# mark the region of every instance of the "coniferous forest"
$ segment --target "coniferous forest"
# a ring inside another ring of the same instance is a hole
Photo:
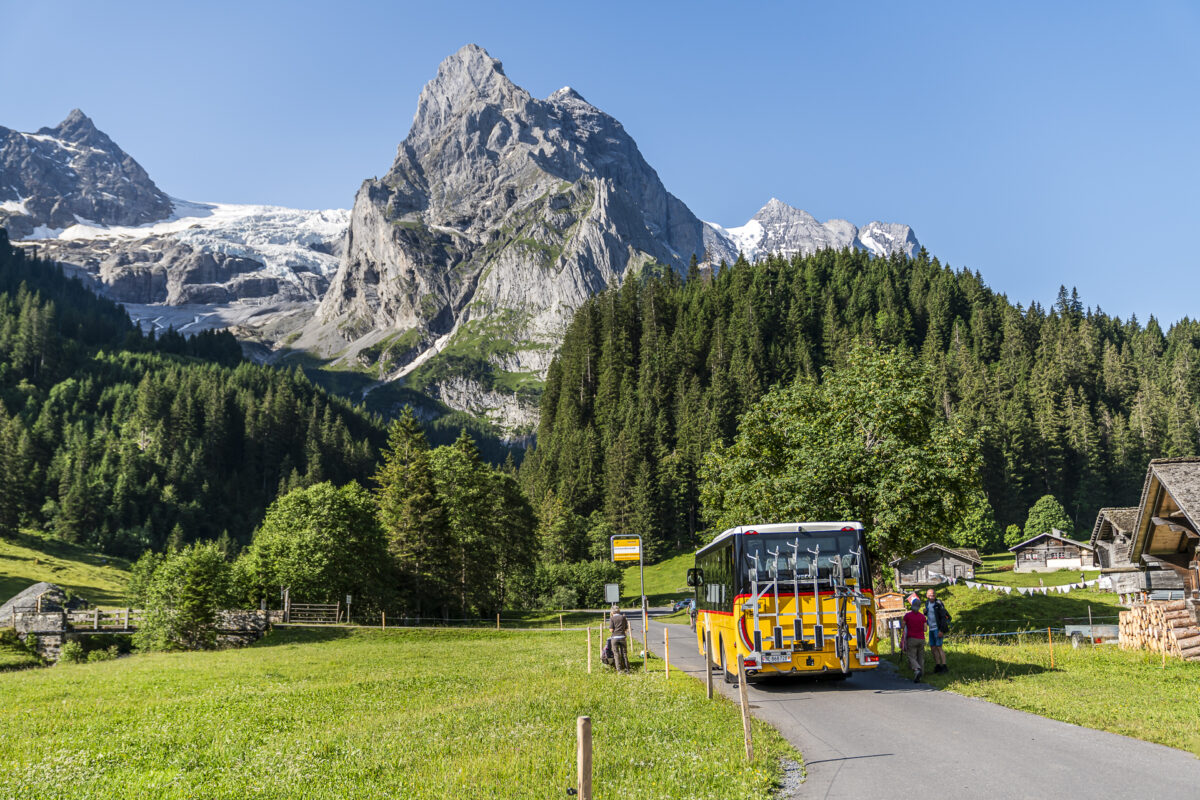
[[[1085,307],[1076,293],[1061,290],[1053,307],[1022,306],[989,289],[977,272],[954,270],[927,255],[881,259],[859,252],[826,250],[806,257],[773,257],[753,265],[741,261],[712,275],[692,269],[686,281],[669,271],[598,294],[576,313],[546,382],[536,449],[523,462],[522,480],[540,507],[557,508],[561,528],[578,530],[576,547],[597,549],[610,532],[641,532],[653,554],[696,543],[704,525],[698,477],[702,457],[715,444],[733,441],[740,416],[772,387],[802,377],[820,379],[823,368],[842,364],[855,341],[907,349],[931,375],[928,402],[982,442],[982,484],[994,514],[993,544],[999,547],[1004,526],[1022,523],[1035,500],[1048,493],[1062,500],[1078,531],[1088,531],[1100,506],[1136,504],[1149,457],[1195,454],[1200,440],[1200,325],[1185,318],[1164,332],[1153,316],[1145,325]]]
[[[171,331],[157,337],[143,334],[120,307],[100,297],[50,263],[26,259],[0,229],[0,475],[0,530],[12,530],[19,525],[47,529],[64,539],[114,554],[136,556],[146,549],[227,535],[232,544],[245,544],[280,490],[327,480],[338,483],[370,477],[383,432],[379,424],[313,386],[299,371],[283,371],[242,361],[240,345],[229,332],[210,332],[187,338]]]

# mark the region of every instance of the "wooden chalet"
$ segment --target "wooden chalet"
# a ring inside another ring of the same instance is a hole
[[[920,588],[933,587],[946,583],[952,583],[961,578],[966,579],[974,579],[975,569],[982,566],[982,561],[977,551],[973,549],[953,549],[932,542],[907,556],[888,562],[895,570],[896,585],[902,591]]]
[[[1120,637],[1122,647],[1153,650],[1200,662],[1200,525],[1200,457],[1152,460],[1149,465],[1141,499],[1130,535],[1126,557],[1130,565],[1140,570],[1144,585],[1143,602],[1136,602],[1126,611],[1121,612]],[[1102,533],[1102,522],[1097,522],[1097,537]]]
[[[1200,601],[1200,553],[1200,457],[1152,460],[1149,465],[1137,517],[1132,529],[1127,558],[1132,565],[1146,569],[1145,574],[1158,582],[1154,585],[1147,584],[1146,590],[1182,590],[1185,599]]]
[[[1083,570],[1096,568],[1096,549],[1092,545],[1067,538],[1061,531],[1055,529],[1050,532],[1036,535],[1008,549],[1015,555],[1014,572],[1055,571],[1061,569]]]

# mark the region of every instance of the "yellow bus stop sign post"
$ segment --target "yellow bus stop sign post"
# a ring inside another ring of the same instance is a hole
[[[639,561],[639,574],[641,587],[640,596],[640,602],[643,621],[643,661],[648,657],[648,621],[644,582],[644,562],[642,556],[642,543],[640,535],[614,535],[609,538],[614,562],[629,561]]]

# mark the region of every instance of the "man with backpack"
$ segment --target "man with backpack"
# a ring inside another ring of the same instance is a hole
[[[931,587],[926,593],[925,617],[927,621],[929,644],[935,663],[934,673],[943,673],[948,671],[943,645],[944,636],[949,632],[950,624],[950,616],[942,602],[936,598],[935,590]]]
[[[609,625],[611,632],[610,641],[613,653],[614,665],[619,672],[628,673],[629,669],[626,640],[630,627],[627,619],[617,604],[613,604],[609,621]]]

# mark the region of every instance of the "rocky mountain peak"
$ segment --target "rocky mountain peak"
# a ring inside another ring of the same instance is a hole
[[[491,57],[482,47],[469,43],[444,60],[439,66],[436,76],[422,90],[411,130],[407,141],[428,138],[459,114],[480,106],[495,105],[505,108],[530,98],[506,76],[501,61]]]
[[[6,227],[14,238],[53,235],[47,232],[61,230],[84,220],[103,225],[138,225],[165,219],[172,211],[171,201],[152,181],[141,166],[95,126],[91,119],[79,109],[74,109],[58,126],[41,128],[35,135],[0,128],[0,195],[0,226]]]
[[[79,109],[75,107],[60,124],[52,128],[44,127],[38,131],[39,135],[48,135],[68,141],[81,142],[93,136],[99,132],[91,119]]]

